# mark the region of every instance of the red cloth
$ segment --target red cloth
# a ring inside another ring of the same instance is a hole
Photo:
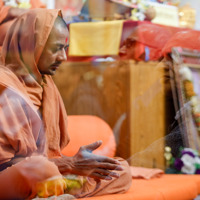
[[[165,56],[169,53],[171,52],[173,47],[181,47],[196,50],[200,50],[200,31],[193,30],[189,29],[191,30],[183,30],[178,32],[171,37],[165,45],[162,51],[163,55]]]
[[[126,20],[128,21],[124,21],[123,26],[122,34],[121,38],[120,47],[122,47],[124,42],[128,37],[132,36],[135,41],[134,46],[135,44],[134,51],[134,56],[130,55],[129,59],[141,60],[145,60],[145,46],[149,48],[149,60],[158,60],[162,55],[162,49],[163,47],[172,36],[178,32],[188,29],[169,26],[166,26],[152,23],[147,21],[140,21]],[[86,62],[95,60],[95,59],[99,57],[92,56],[90,57],[73,56],[69,57],[68,56],[68,61],[75,62]],[[122,56],[121,58],[118,59],[122,59]],[[129,54],[131,54],[130,51]]]
[[[123,44],[121,48],[120,49],[120,57],[123,59],[133,59],[138,61],[145,60],[145,61],[152,60],[158,60],[161,58],[162,54],[162,49],[165,44],[169,39],[171,36],[173,34],[164,27],[155,24],[144,22],[145,23],[141,23],[137,26],[132,29],[132,33],[125,39]]]

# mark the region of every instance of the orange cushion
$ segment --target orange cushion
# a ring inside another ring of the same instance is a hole
[[[191,180],[195,181],[197,186],[198,192],[199,195],[200,193],[200,175],[187,175]]]
[[[197,182],[193,180],[198,178],[199,177],[192,178],[191,176],[183,175],[163,175],[159,178],[154,178],[149,180],[141,179],[133,179],[131,189],[130,187],[129,191],[124,194],[117,194],[100,196],[87,198],[83,198],[82,200],[136,200],[188,200],[193,199],[198,195]]]
[[[70,137],[70,141],[68,145],[62,150],[62,153],[67,156],[72,156],[76,154],[80,147],[80,146],[87,145],[94,142],[98,140],[102,140],[104,142],[103,143],[98,149],[94,151],[95,154],[107,156],[112,157],[115,155],[116,149],[116,144],[113,132],[112,130],[106,122],[100,118],[96,116],[84,115],[70,115],[72,116],[68,116],[68,130]]]
[[[194,175],[178,175],[179,179],[182,179],[180,178],[185,179],[182,181],[191,181],[195,183],[197,187],[197,191],[199,195],[200,193],[200,175],[196,174]],[[168,178],[173,179],[171,178],[176,179],[177,175],[173,174],[168,175],[166,176],[165,174],[166,178]]]

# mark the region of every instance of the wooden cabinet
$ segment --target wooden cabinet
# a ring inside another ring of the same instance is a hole
[[[116,61],[114,62],[67,62],[63,64],[57,73],[54,78],[56,84],[63,98],[68,115],[86,114],[99,116],[109,124],[113,130],[117,141],[117,155],[128,160],[130,164],[135,166],[154,167],[164,168],[164,150],[165,140],[164,138],[167,133],[167,128],[168,124],[166,116],[166,96],[165,85],[163,81],[164,71],[164,63],[148,62],[135,63],[134,61]]]

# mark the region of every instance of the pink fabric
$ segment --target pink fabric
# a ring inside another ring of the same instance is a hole
[[[131,169],[131,173],[133,178],[138,178],[149,179],[162,176],[164,173],[164,171],[160,169],[152,168],[136,167],[131,166],[130,169]]]

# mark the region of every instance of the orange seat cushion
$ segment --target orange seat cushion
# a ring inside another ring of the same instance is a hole
[[[130,187],[129,191],[124,194],[117,194],[100,196],[87,198],[83,198],[82,200],[137,200],[191,200],[197,197],[198,193],[197,180],[200,180],[200,177],[197,175],[193,176],[183,175],[163,175],[159,178],[154,178],[149,180],[141,179],[133,179],[131,189]]]
[[[96,116],[86,115],[69,115],[68,118],[68,130],[70,138],[70,142],[69,143],[62,151],[63,154],[67,156],[72,156],[76,154],[81,146],[90,144],[98,140],[102,140],[104,142],[103,143],[98,149],[94,151],[95,154],[102,155],[110,157],[114,157],[116,150],[116,144],[113,132],[109,125],[103,120],[100,118]]]

